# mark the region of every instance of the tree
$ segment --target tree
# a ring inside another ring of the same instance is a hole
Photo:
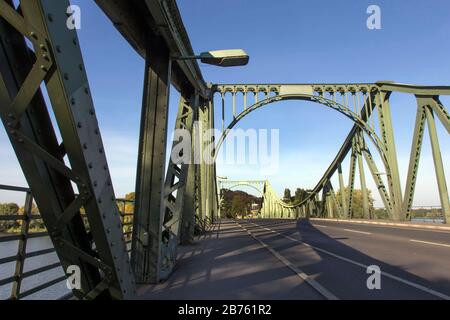
[[[353,190],[352,205],[352,213],[353,213],[352,217],[355,218],[365,218],[363,210],[363,197],[362,190],[356,189]],[[373,214],[374,212],[374,200],[372,197],[372,193],[370,189],[367,189],[368,200],[369,208],[369,212]],[[341,198],[341,190],[338,190],[336,194],[337,201],[339,202],[342,207]],[[345,188],[345,198],[347,202],[349,198],[349,188]]]
[[[262,204],[262,198],[259,198],[242,191],[234,191],[226,189],[221,189],[221,200],[222,198],[221,207],[221,211],[222,215],[228,218],[235,219],[239,216],[243,217],[251,212],[251,206],[253,203]]]
[[[0,215],[6,216],[7,215],[18,215],[19,213],[20,208],[17,204],[13,203],[0,203]],[[18,224],[18,220],[7,220],[3,221],[0,221],[0,232],[5,232],[9,229],[14,227]]]
[[[292,201],[291,190],[288,188],[287,187],[284,191],[284,195],[283,200],[284,202],[289,203]]]
[[[300,189],[302,188],[297,188],[295,192],[294,201],[295,203],[299,203],[306,199],[308,197],[310,190]]]
[[[19,211],[20,207],[15,203],[0,203],[0,215],[15,215],[19,213]]]

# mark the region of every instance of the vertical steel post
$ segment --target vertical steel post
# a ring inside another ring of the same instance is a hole
[[[427,106],[425,109],[428,127],[432,150],[437,181],[444,219],[445,223],[450,223],[450,207],[448,190],[445,178],[445,174],[442,159],[436,128],[433,111],[431,107]]]
[[[376,96],[380,128],[388,160],[390,171],[388,174],[389,186],[391,193],[392,213],[394,220],[405,220],[406,216],[404,212],[402,212],[402,192],[401,188],[396,149],[391,114],[389,99],[391,92],[381,91]]]
[[[425,110],[427,101],[422,98],[417,98],[417,104],[418,102],[416,119],[413,138],[410,157],[404,198],[403,203],[403,210],[408,218],[411,216],[411,210],[413,202],[420,158],[424,133],[425,132],[426,114]]]
[[[343,177],[342,168],[341,164],[339,164],[338,167],[338,174],[340,191],[341,205],[343,214],[346,215],[348,211],[347,212],[346,194],[345,196],[346,190]]]
[[[160,281],[161,250],[163,216],[161,214],[162,194],[165,172],[168,104],[170,81],[170,55],[164,41],[159,38],[148,38],[147,43],[144,88],[141,118],[140,134],[135,196],[135,205],[132,250],[131,259],[135,274],[137,283],[156,283]]]
[[[196,182],[195,175],[196,158],[195,153],[195,129],[192,122],[191,139],[191,164],[189,165],[186,182],[184,198],[184,202],[182,214],[182,226],[180,232],[180,240],[181,244],[189,244],[193,242],[194,235],[195,221],[195,186]],[[196,118],[196,114],[198,114],[199,96],[197,92],[193,98],[192,96],[191,105],[191,109],[193,120],[194,122]]]
[[[366,183],[365,173],[364,166],[362,159],[362,136],[363,134],[360,130],[357,134],[356,138],[357,148],[357,157],[360,180],[361,189],[362,195],[363,213],[363,217],[366,218],[371,218],[370,211],[369,212],[368,193]]]

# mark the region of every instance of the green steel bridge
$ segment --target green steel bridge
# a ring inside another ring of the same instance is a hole
[[[61,298],[94,299],[134,299],[145,286],[154,286],[163,281],[170,281],[181,252],[195,241],[195,230],[215,229],[221,222],[220,189],[245,185],[256,189],[263,198],[259,221],[279,219],[304,220],[326,218],[348,220],[352,218],[352,199],[355,181],[360,180],[365,218],[371,219],[366,178],[373,179],[390,220],[402,224],[410,219],[422,146],[426,127],[430,138],[442,214],[446,224],[450,222],[449,195],[436,127],[438,121],[450,134],[450,115],[439,98],[450,95],[450,86],[423,86],[390,82],[309,84],[255,83],[207,84],[195,60],[173,57],[195,56],[176,4],[175,0],[99,0],[95,1],[130,45],[146,61],[142,107],[135,200],[131,211],[126,208],[129,200],[116,198],[109,171],[91,92],[76,31],[66,28],[68,0],[21,0],[18,7],[10,0],[0,0],[0,116],[28,184],[27,189],[1,185],[0,189],[25,193],[24,214],[1,216],[2,220],[22,221],[20,233],[0,237],[0,246],[11,241],[16,247],[15,253],[0,257],[0,265],[13,265],[12,275],[0,274],[0,287],[9,285],[8,299],[23,299],[66,279],[66,274],[26,290],[21,287],[24,280],[61,266],[65,270],[74,264],[81,268],[81,288],[73,290]],[[224,181],[217,179],[215,162],[170,161],[166,170],[166,145],[178,141],[168,141],[168,89],[171,84],[181,93],[175,129],[184,129],[200,139],[200,150],[193,150],[189,160],[211,143],[215,146],[211,155],[214,160],[228,134],[244,117],[270,104],[286,100],[309,101],[349,118],[354,124],[336,156],[308,196],[300,203],[288,204],[279,199],[268,181]],[[401,180],[391,114],[390,95],[397,92],[412,95],[418,103],[409,112],[417,112],[410,158],[406,182]],[[55,252],[58,261],[30,270],[23,269],[27,259]],[[27,251],[27,240],[48,236],[53,246],[39,251]],[[219,140],[206,139],[193,125],[200,121],[203,130],[219,127],[223,133]],[[47,232],[29,233],[30,222],[42,218]],[[337,176],[340,190],[349,189],[348,197],[344,192],[337,194],[331,182]],[[350,163],[345,179],[341,164],[349,155]],[[222,123],[216,126],[214,113],[221,113]],[[41,89],[46,88],[50,101],[46,104]],[[244,106],[237,105],[237,95],[243,95]],[[32,213],[33,200],[40,212]],[[250,234],[252,227],[240,223]],[[218,95],[222,105],[213,105]],[[376,164],[373,154],[382,160]],[[364,163],[370,171],[364,173]]]

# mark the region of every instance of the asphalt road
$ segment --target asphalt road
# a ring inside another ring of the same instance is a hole
[[[351,223],[323,221],[254,220],[240,222],[250,232],[299,268],[340,299],[450,299],[450,232],[375,225],[362,225]],[[369,290],[366,284],[368,276],[367,266],[377,265],[382,273],[380,290]]]
[[[432,230],[326,221],[258,220],[240,220],[236,222],[225,220],[211,232],[197,241],[194,245],[180,248],[179,262],[175,272],[169,280],[157,286],[146,286],[139,289],[141,299],[320,299],[450,299],[450,232]],[[378,266],[381,271],[381,288],[370,290],[367,286],[367,266]]]

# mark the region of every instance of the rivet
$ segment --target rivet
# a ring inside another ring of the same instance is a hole
[[[64,75],[64,79],[67,80],[69,80],[69,76],[66,72]]]
[[[56,47],[56,51],[59,53],[61,53],[61,48],[58,44]]]
[[[84,143],[83,146],[84,149],[88,149],[88,147],[86,143]]]
[[[78,122],[77,125],[78,128],[82,128],[82,123],[80,122]]]
[[[49,21],[52,22],[53,22],[53,15],[52,14],[48,14],[48,16],[47,16]]]

